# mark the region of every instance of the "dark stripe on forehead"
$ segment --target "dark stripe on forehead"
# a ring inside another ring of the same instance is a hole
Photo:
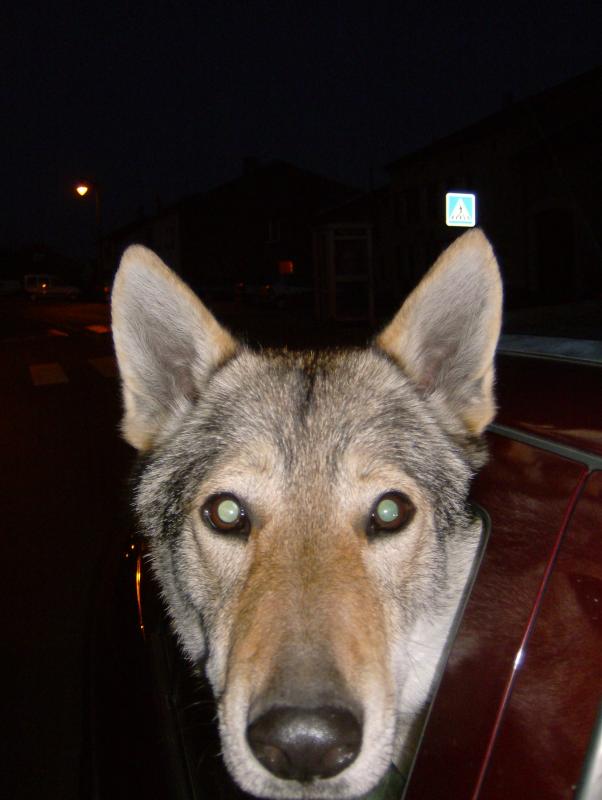
[[[318,352],[311,352],[307,354],[307,358],[303,363],[302,367],[305,378],[305,396],[302,408],[302,413],[307,413],[312,400],[313,393],[316,379],[319,356]]]

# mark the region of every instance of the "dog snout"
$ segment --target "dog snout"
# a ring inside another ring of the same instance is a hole
[[[280,778],[308,782],[317,778],[335,777],[353,762],[361,749],[362,737],[362,726],[356,715],[348,709],[330,706],[308,709],[288,706],[272,707],[247,727],[247,740],[257,760],[273,774]]]

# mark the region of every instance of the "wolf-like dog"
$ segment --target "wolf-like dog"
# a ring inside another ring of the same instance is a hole
[[[374,789],[390,766],[408,751],[417,719],[425,707],[474,554],[480,529],[466,509],[470,480],[486,458],[481,435],[494,416],[493,359],[500,328],[502,290],[493,249],[482,232],[476,228],[462,235],[442,254],[387,327],[366,348],[322,351],[252,350],[236,341],[194,294],[153,252],[135,244],[124,253],[112,294],[112,323],[124,398],[123,436],[142,456],[134,503],[173,626],[188,660],[204,666],[217,701],[223,756],[231,775],[243,789],[260,798],[356,798]]]

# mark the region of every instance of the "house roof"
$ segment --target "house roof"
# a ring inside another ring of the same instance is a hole
[[[385,165],[385,169],[390,173],[408,162],[429,156],[456,146],[468,144],[491,135],[521,119],[528,119],[529,123],[537,127],[540,134],[542,128],[547,132],[551,129],[558,129],[574,125],[576,117],[599,115],[602,98],[602,67],[597,67],[587,72],[542,92],[519,101],[512,102],[503,109],[459,130],[453,132],[411,152]],[[558,105],[564,103],[574,113],[558,114]]]
[[[187,207],[204,208],[210,213],[223,213],[252,208],[266,212],[279,213],[303,209],[317,211],[341,203],[358,194],[358,190],[340,182],[311,172],[284,161],[272,161],[267,164],[250,169],[237,178],[206,191],[183,198],[176,205],[180,208]]]
[[[305,212],[313,215],[356,198],[361,193],[358,189],[321,175],[306,170],[284,161],[274,160],[263,165],[257,164],[249,158],[244,165],[254,164],[235,179],[202,192],[192,194],[164,207],[154,214],[134,220],[112,231],[108,237],[123,237],[158,218],[177,212],[201,212],[207,217],[255,211],[276,216],[280,214]]]

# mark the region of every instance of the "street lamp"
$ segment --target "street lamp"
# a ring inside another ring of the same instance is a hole
[[[75,192],[82,198],[86,197],[89,193],[93,192],[95,197],[96,209],[96,220],[98,236],[100,241],[101,229],[101,214],[100,189],[98,184],[87,180],[82,180],[75,184]]]
[[[95,199],[95,211],[98,259],[98,267],[99,273],[102,272],[102,239],[101,216],[101,193],[98,183],[82,180],[75,184],[74,188],[77,195],[82,198],[86,197],[89,193],[94,193]]]

